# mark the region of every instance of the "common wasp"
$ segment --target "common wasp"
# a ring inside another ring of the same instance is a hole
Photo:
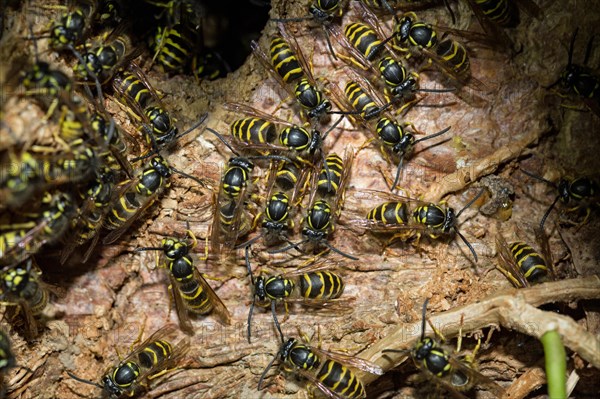
[[[377,375],[383,375],[383,370],[378,365],[357,357],[336,352],[330,352],[302,343],[297,338],[290,338],[286,341],[282,338],[282,343],[279,351],[263,371],[258,384],[258,391],[262,389],[265,378],[275,361],[279,360],[286,371],[291,371],[306,379],[322,391],[327,397],[337,399],[351,399],[366,398],[366,393],[363,382],[355,375],[354,369]]]
[[[270,48],[271,60],[254,40],[251,45],[254,54],[262,65],[299,104],[303,114],[310,120],[320,120],[325,114],[344,114],[348,112],[331,111],[332,105],[323,92],[317,85],[313,77],[310,69],[295,39],[288,34],[282,25],[279,25],[280,34],[271,39]]]
[[[12,352],[11,347],[10,341],[8,335],[4,331],[0,330],[0,373],[4,373],[6,371],[10,368],[14,367],[16,363],[14,355]]]
[[[150,84],[137,65],[131,64],[130,70],[121,72],[113,79],[112,86],[118,97],[118,101],[126,108],[130,116],[135,120],[142,123],[142,131],[147,143],[159,148],[167,146],[197,127],[195,126],[189,129],[185,133],[180,133],[173,118],[167,110]]]
[[[562,202],[566,208],[563,212],[573,214],[582,220],[578,223],[569,220],[566,224],[574,224],[578,226],[584,225],[588,220],[591,214],[592,207],[596,206],[600,206],[599,186],[597,182],[591,178],[583,176],[575,178],[562,177],[557,183],[552,182],[530,172],[521,169],[522,172],[528,176],[545,183],[551,186],[557,190],[557,194],[555,199],[544,214],[540,222],[539,228],[543,230],[545,222],[550,213],[558,201]]]
[[[139,170],[134,178],[128,179],[119,183],[115,188],[118,198],[109,212],[106,219],[105,228],[113,230],[105,236],[103,242],[105,244],[110,244],[116,241],[157,199],[164,191],[170,187],[170,179],[172,174],[175,173],[192,180],[204,187],[204,182],[171,166],[161,155],[153,155],[147,166]],[[205,120],[206,116],[205,114],[197,126]]]
[[[528,244],[522,241],[518,241],[507,243],[503,236],[499,232],[496,236],[496,247],[500,257],[500,262],[498,268],[516,288],[521,288],[528,287],[532,284],[539,282],[547,276],[554,277],[553,267],[553,263],[547,237],[542,229],[534,229],[537,243],[542,249],[541,254]]]
[[[428,376],[431,380],[447,389],[455,397],[463,399],[468,398],[462,393],[472,389],[476,386],[489,390],[495,397],[500,398],[504,393],[504,389],[480,373],[475,368],[474,359],[480,346],[479,342],[471,354],[459,356],[448,350],[435,339],[425,336],[426,326],[426,312],[429,299],[423,303],[421,334],[420,338],[410,352],[411,357],[416,367]],[[384,349],[382,353],[391,352],[407,352],[402,350]],[[440,332],[434,328],[434,332],[442,337]],[[460,352],[460,348],[456,348],[456,352]]]
[[[393,35],[385,41],[392,39],[392,48],[410,57],[414,56],[420,59],[426,58],[427,63],[433,63],[444,76],[449,79],[450,84],[456,89],[453,93],[466,102],[475,106],[483,106],[488,102],[474,93],[466,93],[464,88],[469,87],[477,91],[487,91],[486,85],[474,77],[471,72],[469,54],[464,44],[446,35],[447,31],[440,37],[438,32],[439,28],[420,20],[414,12],[404,13],[401,19],[396,18]],[[486,42],[490,40],[475,33],[456,30],[447,30],[453,34],[461,35],[476,41]]]
[[[589,39],[582,65],[573,63],[573,52],[578,31],[578,27],[574,32],[571,40],[568,52],[568,62],[565,68],[556,82],[546,88],[549,89],[559,85],[566,91],[575,93],[582,102],[596,115],[600,117],[600,77],[595,74],[587,65],[591,54],[593,41],[593,36]]]
[[[191,244],[175,238],[166,238],[162,240],[160,247],[144,247],[136,249],[136,251],[163,251],[164,261],[160,263],[161,267],[168,268],[170,284],[169,288],[172,293],[180,323],[181,329],[188,334],[193,335],[193,328],[189,314],[206,315],[214,311],[225,324],[231,324],[231,315],[224,304],[205,279],[194,264],[194,258],[190,252],[197,244],[196,237],[188,229],[188,234],[192,240]],[[205,255],[199,260],[207,260],[209,245],[205,245]]]
[[[197,33],[184,23],[180,23],[172,26],[161,26],[157,27],[156,32],[150,37],[150,49],[154,52],[153,63],[156,59],[157,63],[164,72],[174,74],[183,72],[191,61],[193,56],[196,45],[195,44]]]
[[[345,0],[313,0],[308,8],[309,16],[292,18],[280,18],[270,19],[274,22],[286,23],[291,22],[314,21],[322,27],[324,32],[328,48],[335,61],[337,58],[330,41],[330,28],[334,19],[341,18],[344,10]]]
[[[61,239],[68,227],[71,219],[76,212],[77,207],[71,195],[59,192],[55,193],[46,192],[42,199],[39,212],[32,214],[22,222],[0,226],[0,264],[6,265],[21,262],[30,255],[37,253],[43,245],[54,243]]]
[[[119,69],[125,67],[128,63],[139,55],[140,49],[135,49],[129,36],[124,32],[125,26],[121,25],[109,33],[105,33],[101,39],[102,44],[90,48],[83,54],[74,68],[74,75],[77,80],[87,82],[91,80],[98,81],[101,85],[105,85],[112,79]]]
[[[423,233],[434,239],[443,236],[448,236],[454,233],[463,241],[473,256],[475,262],[479,261],[477,255],[472,246],[458,229],[457,225],[460,215],[467,209],[483,194],[483,189],[459,211],[455,212],[454,208],[445,206],[445,202],[431,203],[394,194],[370,190],[366,190],[365,194],[375,198],[379,197],[386,200],[368,212],[367,217],[363,219],[350,221],[351,225],[367,229],[373,233],[394,233],[389,242],[397,238],[403,241],[416,237],[417,243]]]
[[[248,342],[251,338],[252,315],[256,305],[266,307],[270,306],[276,328],[283,341],[283,336],[276,312],[276,306],[278,302],[283,302],[287,313],[289,304],[299,304],[317,309],[321,309],[333,312],[345,312],[350,310],[347,301],[339,300],[344,290],[345,285],[342,277],[332,270],[336,269],[337,265],[326,261],[322,261],[299,268],[294,272],[281,275],[260,275],[256,277],[253,275],[250,263],[246,263],[253,288],[253,299],[248,316]]]
[[[230,249],[234,248],[238,237],[245,235],[250,229],[250,223],[245,213],[243,204],[246,197],[246,192],[250,185],[252,172],[254,168],[253,159],[292,162],[288,157],[277,155],[258,155],[243,157],[226,141],[220,133],[210,128],[206,129],[216,136],[235,156],[230,158],[223,174],[218,194],[215,200],[215,214],[213,223],[211,243],[213,247],[213,253],[221,253],[221,246]]]
[[[154,380],[164,375],[174,368],[176,368],[189,350],[189,341],[186,337],[175,344],[171,343],[177,329],[175,325],[168,324],[155,332],[115,366],[110,368],[102,377],[100,383],[93,382],[79,377],[69,372],[66,373],[77,381],[98,387],[112,398],[133,397],[149,389],[149,384]]]
[[[11,308],[9,319],[20,318],[24,324],[26,338],[29,340],[36,338],[39,332],[38,323],[36,317],[40,315],[47,305],[49,300],[50,292],[59,296],[63,294],[62,290],[45,283],[41,279],[41,272],[33,262],[32,258],[29,258],[19,263],[6,268],[0,273],[0,297],[1,303]]]
[[[437,132],[422,137],[418,139],[414,136],[417,131],[411,123],[401,124],[394,120],[384,116],[379,118],[375,127],[374,132],[384,147],[399,159],[394,181],[390,190],[394,190],[399,181],[401,169],[405,158],[409,157],[412,153],[416,144],[424,141],[429,140],[444,134],[449,131],[451,127],[448,127]],[[407,130],[406,127],[411,127],[412,131]]]
[[[491,40],[510,50],[514,50],[514,46],[512,41],[506,33],[503,28],[513,28],[518,25],[520,18],[519,8],[521,8],[534,17],[540,20],[542,12],[533,0],[520,0],[516,1],[506,0],[468,0],[467,3],[471,9],[485,32]]]
[[[350,176],[352,161],[354,154],[352,148],[347,148],[343,159],[339,164],[328,166],[326,161],[322,167],[320,173],[315,173],[312,180],[310,197],[306,215],[303,220],[304,227],[301,232],[304,239],[297,243],[291,243],[285,247],[269,251],[269,253],[278,253],[287,251],[293,248],[297,249],[302,245],[309,243],[315,247],[324,246],[330,250],[350,259],[357,260],[357,258],[340,250],[332,245],[328,240],[335,230],[335,225],[341,213],[341,209],[347,183]]]

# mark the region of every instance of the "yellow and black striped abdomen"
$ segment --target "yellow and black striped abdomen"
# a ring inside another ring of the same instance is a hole
[[[339,395],[342,398],[346,399],[363,398],[366,396],[363,384],[351,370],[345,366],[331,359],[328,359],[323,362],[323,365],[317,375],[316,378],[332,391]]]
[[[183,70],[187,63],[191,61],[191,56],[194,46],[194,34],[182,24],[176,24],[170,28],[158,27],[153,41],[151,45],[154,52],[160,51],[157,57],[158,62],[165,72],[179,72]]]
[[[204,282],[196,279],[192,279],[184,283],[178,285],[178,289],[186,307],[191,312],[203,315],[211,312],[214,306],[207,293],[207,289],[204,285]]]
[[[352,23],[347,25],[344,30],[346,36],[349,41],[363,56],[369,60],[373,59],[382,47],[381,46],[382,43],[373,29],[364,24],[356,22],[358,23]]]
[[[483,14],[499,25],[505,27],[514,27],[518,22],[518,11],[512,1],[508,0],[475,0],[475,3],[480,7]]]
[[[400,225],[408,223],[409,217],[409,212],[407,204],[403,202],[386,202],[371,210],[367,215],[367,219],[369,220],[381,222],[385,224],[396,224]]]
[[[143,110],[149,105],[152,100],[152,95],[148,89],[138,77],[128,72],[125,72],[113,80],[113,86],[115,91],[123,93],[127,98],[127,100],[136,104]]]
[[[342,294],[344,289],[344,283],[341,277],[334,273],[326,271],[319,272],[307,273],[300,276],[300,284],[299,284],[301,296],[305,298],[318,299],[326,300],[339,298]]]
[[[282,37],[275,37],[271,42],[270,49],[271,61],[274,68],[281,77],[285,83],[293,82],[303,77],[304,74],[296,55]]]
[[[356,82],[351,81],[346,84],[344,92],[346,96],[356,111],[359,112],[364,119],[368,119],[374,115],[378,115],[380,108],[374,101]]]
[[[342,159],[339,155],[332,153],[326,157],[325,164],[321,169],[318,179],[317,188],[319,192],[333,194],[337,193],[343,172],[344,167],[344,163]]]
[[[172,347],[170,343],[164,340],[159,340],[149,344],[141,350],[138,356],[139,365],[144,368],[150,369],[159,365],[166,359],[170,356],[173,351]]]
[[[271,122],[259,118],[247,117],[249,118],[236,119],[231,125],[231,134],[240,141],[248,143],[261,144],[273,142],[277,136],[275,125]]]
[[[470,76],[470,61],[465,47],[457,41],[451,40],[444,40],[437,46],[436,51],[437,55],[442,58],[447,65],[457,74],[460,76]]]
[[[511,253],[514,258],[517,265],[527,280],[532,281],[537,279],[547,274],[548,268],[544,259],[529,245],[523,242],[514,242],[509,245]]]

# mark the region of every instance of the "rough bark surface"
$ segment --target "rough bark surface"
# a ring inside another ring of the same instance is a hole
[[[379,202],[364,189],[388,191],[382,175],[393,176],[395,165],[388,164],[374,142],[356,154],[340,222],[331,243],[361,260],[353,261],[328,254],[342,264],[347,296],[355,297],[352,313],[339,317],[315,312],[310,307],[291,306],[289,318],[282,323],[285,335],[297,335],[297,327],[325,349],[356,354],[391,370],[368,388],[369,397],[388,398],[425,397],[436,392],[409,360],[398,366],[401,357],[381,355],[384,348],[409,349],[420,332],[421,307],[425,298],[430,298],[428,313],[452,346],[462,317],[463,349],[476,346],[472,336],[496,329],[476,360],[482,373],[515,394],[511,397],[534,398],[544,396],[543,352],[535,334],[554,321],[565,334],[579,334],[595,347],[569,345],[569,368],[580,375],[573,397],[591,397],[599,391],[598,334],[600,330],[597,278],[581,279],[598,275],[600,218],[596,212],[581,229],[557,227],[557,211],[549,219],[550,246],[562,281],[540,293],[519,294],[496,269],[495,234],[523,234],[533,243],[531,227],[537,224],[556,194],[549,187],[518,172],[519,165],[553,180],[564,174],[594,175],[600,169],[599,116],[560,107],[563,100],[544,87],[553,83],[565,66],[568,44],[575,26],[579,28],[575,59],[582,60],[587,39],[598,30],[598,8],[583,2],[538,1],[544,16],[538,21],[523,13],[520,27],[506,32],[524,49],[513,57],[473,46],[478,56],[472,59],[472,73],[493,90],[484,96],[490,105],[474,109],[450,94],[430,94],[422,103],[441,107],[418,106],[405,115],[421,132],[435,132],[452,125],[444,143],[433,146],[421,144],[402,170],[401,185],[408,196],[436,202],[444,199],[457,211],[474,196],[483,176],[496,175],[513,185],[515,196],[511,219],[502,222],[477,211],[488,199],[481,200],[461,215],[459,229],[476,250],[480,261],[475,265],[461,240],[439,241],[423,237],[418,247],[397,241],[386,248],[387,239],[352,229],[348,221],[362,217]],[[170,302],[166,272],[156,269],[154,252],[132,253],[136,247],[158,245],[164,236],[183,236],[187,226],[199,237],[207,236],[212,220],[212,190],[175,176],[171,190],[114,245],[97,247],[97,255],[86,265],[74,261],[63,267],[51,256],[44,260],[45,280],[66,289],[66,296],[52,301],[44,312],[44,332],[30,344],[14,333],[10,333],[18,363],[34,371],[15,370],[5,375],[9,399],[99,397],[99,389],[70,379],[66,371],[96,382],[118,359],[116,348],[122,356],[145,326],[144,338],[168,322],[179,322]],[[202,271],[218,280],[208,280],[233,315],[233,325],[224,327],[215,316],[199,317],[192,322],[196,331],[183,369],[172,372],[143,398],[307,398],[306,382],[274,366],[260,395],[256,390],[259,377],[279,347],[269,309],[255,309],[252,345],[246,341],[246,321],[252,294],[242,252],[234,264],[198,263]],[[243,66],[223,79],[198,85],[191,76],[167,77],[154,70],[147,73],[152,83],[160,90],[182,126],[190,126],[205,112],[210,112],[205,126],[227,134],[235,116],[222,108],[224,101],[242,102],[285,119],[294,105],[288,100],[275,112],[286,96],[251,55]],[[229,152],[203,127],[182,139],[167,159],[175,168],[208,180],[216,189]],[[346,66],[329,58],[323,30],[311,21],[288,25],[308,59],[312,59],[314,76],[344,86]],[[10,148],[9,137],[45,133],[36,127],[44,113],[29,102],[4,92],[2,117],[15,135],[3,135],[0,149]],[[8,68],[20,55],[14,40],[26,35],[25,11],[9,10],[0,49],[4,82]],[[373,135],[344,121],[327,138],[326,149],[341,154],[349,146],[357,150]],[[306,15],[306,1],[272,1],[271,18]],[[253,265],[258,269],[269,264],[275,271],[292,270],[296,262],[274,265],[276,257],[254,247]],[[481,29],[463,1],[451,4],[458,12],[460,29]],[[449,18],[443,7],[418,12],[423,19],[449,26]],[[125,113],[109,101],[106,107],[127,130],[136,131]],[[565,304],[564,315],[540,311],[535,307],[558,300]],[[340,25],[360,19],[354,0],[350,3]],[[268,23],[259,43],[265,49],[277,25]],[[265,169],[256,170],[256,193],[264,193]],[[436,73],[422,72],[422,87],[434,87]],[[599,65],[600,51],[593,51],[589,65]],[[468,397],[489,398],[486,391],[471,391]],[[37,16],[35,24],[44,27],[48,16]],[[61,64],[55,53],[43,55]],[[385,30],[392,25],[387,16]],[[202,244],[195,250],[202,256]]]

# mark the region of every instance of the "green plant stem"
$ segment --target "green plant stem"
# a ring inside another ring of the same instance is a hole
[[[545,354],[545,365],[549,399],[566,399],[566,354],[560,335],[556,330],[555,330],[545,332],[541,338]]]

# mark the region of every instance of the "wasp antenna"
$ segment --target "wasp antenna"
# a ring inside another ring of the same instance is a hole
[[[588,61],[591,54],[592,46],[595,35],[592,35],[589,40],[586,48],[585,59],[584,57],[583,65],[587,65]]]
[[[102,389],[104,389],[105,388],[101,385],[97,383],[78,377],[75,375],[67,371],[67,373],[69,376],[77,381],[98,387]]]
[[[208,117],[208,113],[206,113],[201,116],[200,120],[184,132],[176,136],[174,140],[177,140],[182,137],[188,134],[199,127],[207,118]]]
[[[260,233],[259,235],[243,243],[236,246],[235,245],[235,249],[246,248],[250,247],[250,246],[261,238],[264,234],[265,233]]]
[[[253,311],[255,304],[256,299],[256,295],[253,295],[253,299],[251,304],[250,306],[247,323],[248,323],[247,329],[247,333],[248,343],[251,343],[251,323]],[[259,390],[260,388],[260,381],[259,383]],[[261,379],[262,381],[262,376]]]
[[[341,114],[341,115],[335,123],[326,131],[322,135],[321,141],[322,140],[323,142],[328,135],[328,134],[339,125],[344,118],[345,116],[345,114]]]
[[[461,239],[469,249],[473,256],[476,264],[478,261],[478,257],[474,249],[470,243],[468,241],[460,232],[455,226],[454,229],[455,232]]]
[[[429,300],[429,298],[427,298],[424,303],[423,305],[422,312],[422,327],[421,336],[420,340],[422,341],[423,340],[425,336],[426,322],[426,313],[427,307]]]
[[[245,248],[245,260],[248,272],[251,279],[251,281],[253,285],[255,284],[255,280],[252,271],[250,261],[249,253],[250,245],[247,245]]]
[[[327,45],[330,52],[334,60],[334,61],[338,61],[338,59],[336,55],[330,40],[330,36],[328,31],[323,25],[323,28],[325,35]]]
[[[158,250],[162,251],[163,249],[163,247],[142,247],[134,249],[134,252],[151,251]]]
[[[456,25],[456,17],[452,9],[451,8],[449,3],[448,0],[444,0],[444,3],[450,15],[452,20],[452,24],[455,25]]]
[[[299,249],[298,248],[298,246],[303,244],[309,241],[311,239],[305,239],[297,243],[290,242],[289,245],[275,250],[267,251],[267,253],[272,254],[280,253],[285,252],[293,248]]]
[[[415,91],[421,92],[434,93],[441,93],[452,92],[456,91],[456,88],[437,89],[420,88]]]
[[[277,359],[279,355],[279,352],[275,354],[275,355],[268,365],[267,366],[261,375],[260,379],[259,380],[257,389],[260,391],[262,388],[262,384],[266,375],[274,363]]]
[[[572,64],[572,59],[576,37],[578,33],[578,26],[575,30],[571,39],[570,46],[568,52],[568,62],[567,67],[571,66]]]
[[[483,188],[482,188],[476,196],[472,199],[456,214],[456,218],[458,218],[462,213],[464,211],[469,208],[472,204],[478,200],[485,191],[487,189]]]
[[[447,132],[451,129],[451,126],[448,126],[448,127],[436,133],[426,136],[415,141],[414,144],[427,140],[437,137]]]
[[[548,209],[547,210],[541,219],[539,228],[543,231],[544,225],[547,218],[557,202],[560,198],[560,195],[557,195],[555,199]]]
[[[232,147],[230,143],[228,143],[225,139],[220,133],[215,130],[211,128],[207,127],[206,130],[207,130],[213,134],[230,150],[234,155],[239,156],[239,153]]]
[[[276,328],[279,333],[282,343],[284,343],[284,339],[280,324],[279,324],[276,313],[276,302],[275,300],[271,300],[271,309],[274,321]]]
[[[295,18],[277,18],[271,19],[271,22],[281,23],[290,22],[300,22],[315,19],[312,17],[297,17]]]
[[[206,185],[206,183],[200,179],[186,173],[171,166],[170,165],[170,169],[174,172],[182,176],[190,179],[198,183],[200,186],[205,187]]]
[[[391,187],[390,191],[393,191],[396,187],[398,184],[400,176],[400,174],[403,164],[404,156],[402,156],[399,161],[394,181]]]
[[[544,177],[542,177],[531,172],[527,171],[523,169],[519,169],[520,171],[530,177],[535,179],[546,183],[556,188],[558,187],[555,183],[543,178]]]
[[[355,257],[340,250],[336,248],[330,244],[326,241],[323,241],[324,244],[331,250],[347,258],[354,260],[359,260],[359,258]]]

